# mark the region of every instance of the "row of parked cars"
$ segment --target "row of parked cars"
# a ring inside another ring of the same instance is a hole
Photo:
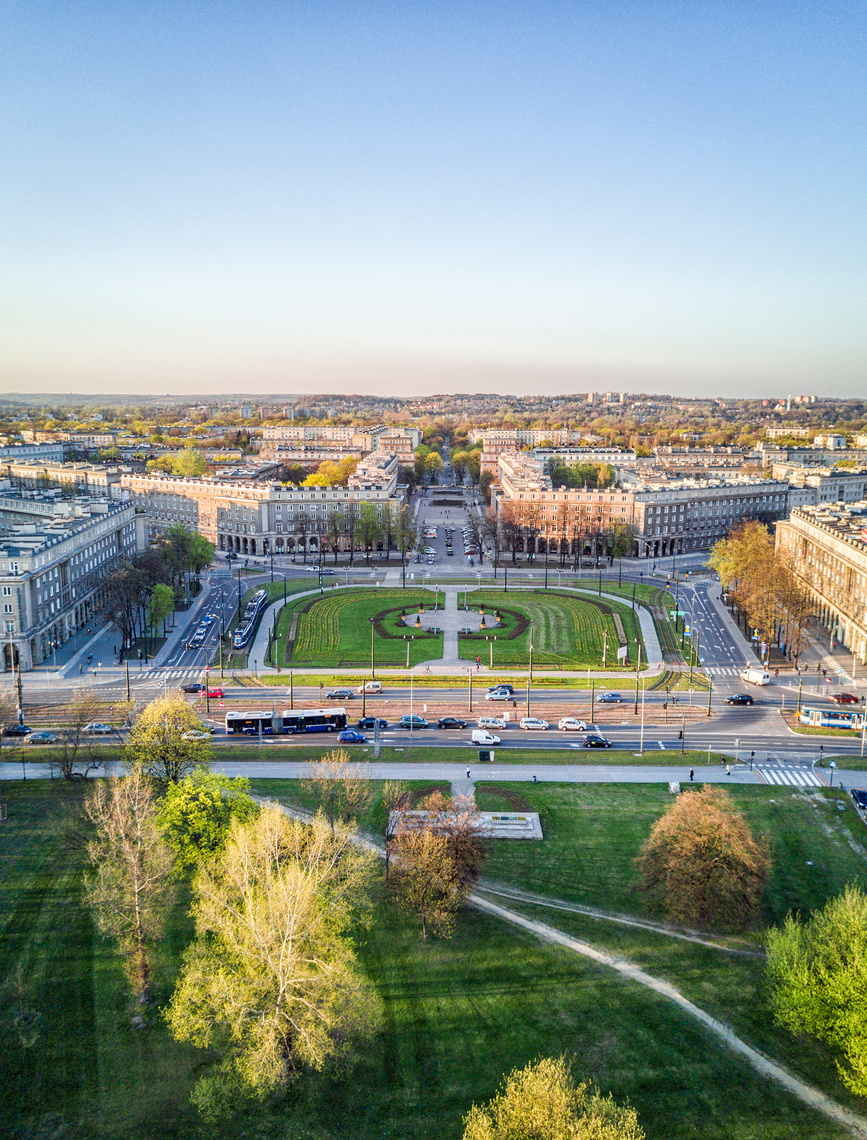
[[[47,730],[33,731],[30,726],[22,724],[7,725],[3,732],[3,737],[13,737],[26,738],[28,744],[52,744],[58,739],[57,735]],[[101,722],[92,722],[84,726],[83,733],[93,735],[108,735],[116,731],[113,727]]]

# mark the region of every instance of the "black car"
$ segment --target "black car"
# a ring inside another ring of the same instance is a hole
[[[182,691],[186,693],[198,693],[205,690],[205,685],[202,683],[192,683],[182,686]]]
[[[4,730],[3,735],[9,737],[22,737],[30,735],[32,730],[29,726],[16,724],[12,724],[7,726]]]
[[[357,724],[359,729],[368,730],[373,730],[378,726],[382,731],[388,728],[388,723],[386,719],[369,716],[364,716],[358,720]]]
[[[867,791],[859,789],[851,789],[851,795],[853,800],[858,807],[867,811]]]
[[[729,705],[754,705],[754,699],[751,695],[745,694],[732,694],[725,699],[725,703]]]
[[[452,717],[444,717],[437,720],[437,727],[441,729],[462,729],[466,728],[466,722],[462,720]]]
[[[612,745],[608,739],[598,734],[590,734],[584,737],[583,744],[585,748],[610,748]]]
[[[510,684],[506,683],[502,683],[490,687],[487,691],[490,692],[501,692],[503,691],[507,692],[511,695],[514,691],[514,687]]]

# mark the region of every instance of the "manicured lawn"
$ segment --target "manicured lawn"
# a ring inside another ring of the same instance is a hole
[[[617,669],[617,647],[622,644],[621,629],[629,648],[630,661],[636,662],[639,639],[638,624],[631,607],[603,599],[596,601],[590,597],[551,590],[511,591],[480,590],[467,594],[468,607],[477,610],[483,603],[489,615],[498,609],[512,612],[504,614],[503,636],[493,643],[494,668],[526,667],[529,661],[529,648],[532,640],[534,665],[538,667],[585,668],[602,668],[604,647],[607,639],[606,668]],[[461,640],[461,653],[467,660],[479,654],[489,662],[489,643],[484,639],[463,636]],[[507,636],[516,626],[526,626],[515,638]],[[532,620],[532,629],[525,624]],[[519,625],[513,615],[518,615]]]
[[[360,963],[377,988],[382,1010],[381,1027],[346,1073],[303,1074],[283,1102],[248,1105],[237,1120],[210,1125],[196,1120],[187,1100],[192,1083],[209,1067],[209,1055],[173,1044],[155,1007],[147,1011],[147,1025],[136,1030],[115,954],[95,932],[81,904],[83,853],[58,848],[49,828],[50,812],[78,791],[31,781],[6,786],[11,816],[0,834],[3,892],[0,896],[0,981],[7,996],[10,976],[20,961],[28,981],[26,1005],[42,1013],[40,1039],[25,1050],[7,1013],[0,1021],[0,1136],[88,1140],[217,1140],[227,1136],[323,1140],[383,1140],[460,1139],[462,1118],[472,1102],[490,1098],[504,1073],[537,1057],[565,1052],[574,1057],[576,1073],[635,1105],[650,1140],[692,1140],[696,1137],[738,1140],[786,1140],[793,1136],[838,1140],[845,1134],[751,1071],[670,1004],[601,967],[489,917],[469,911],[461,917],[453,940],[422,942],[417,923],[398,912],[379,889],[370,925],[356,932]],[[187,898],[180,898],[157,968],[156,1006],[165,1003],[190,929]],[[714,993],[733,983],[733,976],[714,977],[710,962],[705,965]]]

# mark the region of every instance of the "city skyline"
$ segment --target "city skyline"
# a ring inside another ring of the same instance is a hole
[[[2,16],[5,180],[0,248],[0,391],[183,394],[352,392],[400,395],[464,391],[567,394],[590,389],[714,396],[861,395],[866,385],[863,93],[864,14],[844,5],[742,7],[615,4],[596,11],[559,4],[416,8],[385,4],[168,6],[140,9],[97,3],[78,8],[8,8]]]

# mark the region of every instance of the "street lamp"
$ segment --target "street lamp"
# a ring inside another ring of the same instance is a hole
[[[371,679],[375,679],[375,660],[374,639],[375,631],[374,618],[372,617],[368,620],[370,621],[371,635]]]

